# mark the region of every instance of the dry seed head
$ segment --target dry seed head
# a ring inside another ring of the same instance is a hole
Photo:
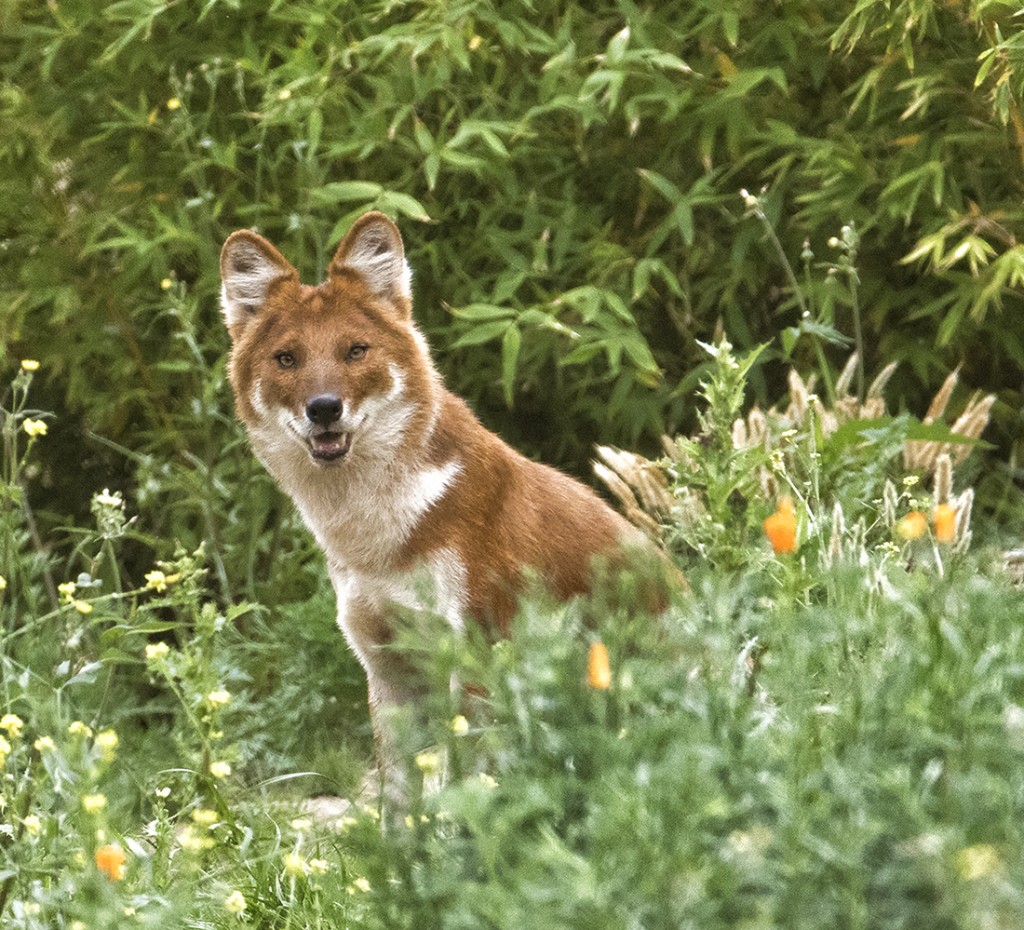
[[[662,448],[666,455],[673,463],[692,469],[693,463],[677,441],[666,434],[662,434],[660,439]]]
[[[739,450],[745,449],[748,445],[748,433],[746,424],[742,418],[739,418],[734,421],[732,428],[732,442],[734,449]]]
[[[747,429],[749,441],[752,446],[756,445],[763,444],[768,434],[768,424],[767,419],[763,411],[756,405],[748,412],[747,423]]]
[[[837,501],[833,509],[832,527],[828,551],[828,557],[830,563],[837,559],[841,556],[842,540],[845,530],[845,522],[842,509],[840,503]]]
[[[964,537],[970,534],[970,526],[974,496],[974,488],[968,488],[960,494],[955,503],[956,513],[956,522],[955,527],[956,537],[958,542]]]
[[[862,516],[853,526],[851,533],[850,552],[856,555],[859,553],[862,564],[866,559],[865,543],[867,530],[864,518]]]
[[[936,457],[934,483],[934,498],[936,504],[948,504],[952,488],[952,462],[950,456],[946,451]]]
[[[662,528],[656,520],[642,509],[633,491],[624,479],[611,468],[600,462],[593,462],[592,466],[595,474],[609,489],[619,502],[625,517],[631,522],[643,530],[656,541],[660,541],[662,534]]]
[[[858,417],[860,413],[860,405],[856,398],[851,395],[846,395],[841,397],[835,402],[834,409],[835,416],[839,422],[844,422]]]
[[[991,408],[995,401],[995,395],[988,395],[979,400],[975,397],[970,400],[961,414],[951,428],[953,432],[971,439],[978,438],[988,422]]]
[[[932,401],[923,420],[924,424],[931,424],[943,415],[959,378],[959,365],[947,377]]]
[[[996,399],[995,395],[991,394],[986,396],[976,403],[972,401],[958,419],[952,428],[953,432],[970,439],[978,439],[990,420],[991,409]],[[954,464],[959,464],[969,456],[973,448],[970,444],[958,444],[953,452]]]
[[[667,490],[667,481],[662,473],[653,462],[636,454],[606,446],[597,446],[597,452],[607,466],[614,472],[635,492],[639,495],[639,506],[648,511],[667,512],[674,502]]]
[[[938,454],[943,450],[943,445],[934,441],[916,441],[904,443],[904,468],[909,471],[918,470],[931,471]]]
[[[604,483],[626,511],[633,510],[639,510],[639,504],[633,492],[627,483],[612,469],[600,462],[592,462],[594,474]]]
[[[846,363],[836,382],[835,389],[836,396],[841,398],[850,395],[850,387],[857,369],[858,357],[858,353],[854,352],[850,357]]]
[[[882,392],[898,366],[898,362],[890,362],[879,374],[872,382],[868,389],[866,396],[868,400],[882,397]]]
[[[813,407],[817,419],[821,427],[822,431],[825,435],[830,435],[838,429],[839,422],[836,416],[830,411],[826,409],[820,398],[814,395],[813,402]]]
[[[882,509],[882,513],[883,521],[890,530],[896,525],[899,500],[899,495],[895,486],[891,480],[887,479],[883,488]]]
[[[626,471],[632,468],[636,457],[631,454],[610,446],[599,445],[595,447],[600,458],[610,467],[621,475],[625,476]]]
[[[658,513],[668,513],[674,504],[674,500],[668,491],[665,476],[653,464],[644,460],[644,465],[639,468],[637,479],[633,486],[640,496],[642,504],[646,510]]]
[[[860,415],[861,419],[876,419],[885,415],[885,403],[883,398],[877,396],[873,397],[869,396],[862,405]]]
[[[763,495],[768,499],[774,499],[778,494],[778,483],[773,473],[768,468],[761,466],[758,470],[758,475]]]
[[[640,510],[625,511],[625,516],[636,526],[649,536],[653,541],[659,544],[663,544],[664,527],[650,515]]]
[[[794,422],[802,422],[806,413],[809,399],[807,387],[798,372],[794,369],[790,369],[788,377],[789,390],[791,402],[786,415]]]

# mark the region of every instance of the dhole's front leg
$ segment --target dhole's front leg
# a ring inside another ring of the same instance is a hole
[[[401,764],[395,728],[395,715],[400,709],[414,706],[418,694],[415,671],[393,647],[394,627],[386,608],[373,604],[355,589],[347,573],[330,571],[338,601],[338,624],[366,673],[368,689],[368,704],[374,739],[379,782],[387,801],[400,804],[406,797],[404,769]]]

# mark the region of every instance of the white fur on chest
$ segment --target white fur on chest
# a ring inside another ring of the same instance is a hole
[[[357,446],[348,460],[335,467],[323,468],[311,464],[305,450],[276,438],[264,444],[259,431],[252,430],[253,445],[261,459],[293,501],[331,563],[338,566],[364,569],[384,568],[395,558],[421,519],[447,492],[463,469],[456,459],[439,466],[408,467],[398,459],[389,461],[361,456]]]
[[[441,466],[408,471],[396,466],[378,466],[346,482],[344,488],[327,492],[293,496],[305,520],[332,563],[365,571],[384,569],[396,557],[423,516],[442,498],[461,470],[460,463],[453,461]]]

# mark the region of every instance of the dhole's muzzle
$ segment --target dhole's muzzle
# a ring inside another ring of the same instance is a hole
[[[333,394],[320,394],[311,398],[306,404],[306,417],[310,424],[309,439],[310,453],[315,461],[325,463],[335,462],[345,457],[351,446],[351,432],[340,430],[343,405],[341,399]]]

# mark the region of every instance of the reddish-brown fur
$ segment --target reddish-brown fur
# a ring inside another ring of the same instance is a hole
[[[247,424],[257,453],[297,505],[325,551],[339,600],[339,622],[367,670],[373,707],[409,698],[396,661],[377,648],[393,638],[388,597],[407,598],[413,576],[423,567],[445,595],[450,621],[458,627],[464,617],[505,632],[527,569],[536,572],[558,598],[567,598],[590,589],[595,557],[620,555],[624,543],[640,541],[636,530],[587,487],[551,468],[526,459],[481,425],[463,401],[446,390],[412,321],[407,268],[398,229],[380,213],[362,216],[339,247],[325,282],[315,287],[302,285],[294,268],[266,240],[246,230],[232,234],[222,250],[223,302],[233,345],[229,369],[239,417]],[[318,396],[338,397],[344,411],[333,433],[310,422],[308,403]],[[332,461],[314,459],[313,450],[322,447],[333,456],[348,442],[348,451]]]

